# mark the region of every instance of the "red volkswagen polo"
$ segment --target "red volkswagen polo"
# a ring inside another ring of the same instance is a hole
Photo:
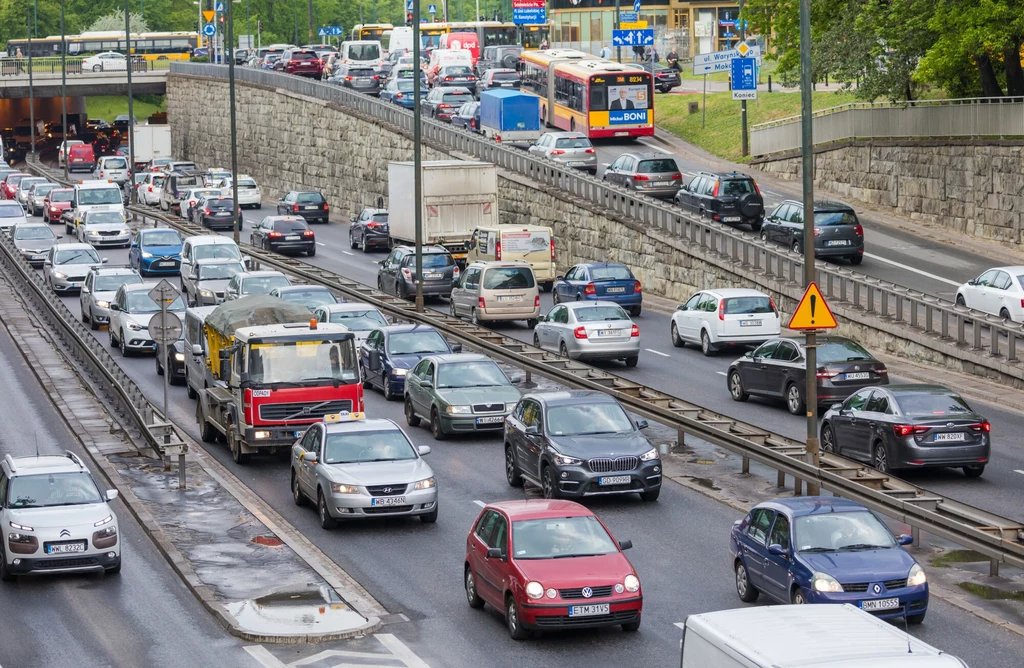
[[[482,510],[468,536],[464,572],[465,591],[470,608],[482,608],[485,602],[504,611],[508,630],[512,638],[518,640],[526,638],[530,630],[551,630],[621,625],[624,631],[636,631],[640,627],[642,607],[640,583],[633,567],[622,551],[633,546],[629,540],[616,541],[602,522],[587,508],[574,502],[558,500],[523,500],[489,504]]]

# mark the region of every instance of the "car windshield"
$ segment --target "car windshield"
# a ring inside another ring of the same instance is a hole
[[[141,290],[134,290],[128,293],[128,312],[135,314],[149,314],[158,312],[161,310],[159,305],[149,296],[148,292]],[[180,295],[168,306],[168,310],[176,311],[186,309]]]
[[[374,43],[372,44],[352,44],[348,45],[348,53],[347,57],[352,60],[361,61],[372,60],[376,60],[380,58],[380,50],[378,45]]]
[[[398,91],[403,92],[412,92],[416,83],[410,80],[400,80],[396,82]],[[409,78],[411,79],[411,72]]]
[[[96,251],[92,248],[74,248],[76,249],[58,250],[54,255],[53,265],[82,264],[100,263],[101,261]]]
[[[592,516],[579,516],[515,521],[512,525],[512,554],[516,560],[566,558],[604,555],[614,553],[619,550],[597,518]]]
[[[535,286],[534,276],[532,270],[526,267],[515,267],[511,268],[491,268],[486,270],[483,280],[483,288],[490,290],[504,290],[527,289]]]
[[[324,200],[323,196],[318,193],[299,193],[296,201],[301,204],[322,204]]]
[[[373,76],[373,68],[355,68],[353,67],[348,69],[347,74],[354,77],[369,77]]]
[[[273,289],[283,287],[289,286],[290,283],[286,276],[281,275],[279,276],[272,276],[252,277],[246,278],[242,281],[241,294],[269,294]]]
[[[592,145],[589,139],[585,137],[578,138],[561,138],[556,140],[555,148],[562,149],[582,149],[591,148]]]
[[[817,349],[817,360],[819,364],[824,363],[829,363],[853,361],[863,361],[872,360],[873,356],[861,346],[855,342],[850,340],[828,340],[827,342],[819,343]]]
[[[244,271],[244,268],[241,263],[219,263],[199,266],[198,280],[220,280],[229,279],[235,275]]]
[[[221,244],[204,244],[198,245],[193,248],[193,260],[213,258],[230,259],[241,259],[240,249],[234,243],[223,243]]]
[[[574,309],[575,318],[579,322],[629,321],[629,317],[622,308],[616,305],[609,306],[582,306]]]
[[[308,229],[308,227],[303,220],[279,220],[274,222],[273,229],[278,232],[285,233],[299,233]]]
[[[668,158],[663,159],[645,160],[640,161],[639,165],[636,171],[639,173],[667,173],[680,172],[674,159]]]
[[[554,436],[572,436],[629,432],[633,430],[633,425],[626,413],[618,403],[602,402],[588,405],[558,405],[547,408],[547,432]]]
[[[905,416],[922,417],[963,414],[973,412],[967,403],[958,395],[949,391],[924,391],[900,391],[895,397],[900,410]]]
[[[442,363],[438,364],[438,389],[452,388],[507,386],[511,383],[495,362],[491,361],[475,361],[473,362]]]
[[[49,193],[49,198],[51,202],[71,202],[73,197],[73,190],[56,190]],[[0,217],[4,214],[0,213]]]
[[[724,299],[724,314],[764,314],[773,313],[774,309],[770,298],[763,296],[750,296],[746,297],[732,297]]]
[[[250,384],[263,384],[286,383],[296,384],[309,383],[321,384],[325,381],[337,380],[347,384],[359,381],[359,374],[353,338],[342,340],[304,340],[296,342],[283,342],[255,343],[250,346],[248,369]],[[304,419],[300,410],[292,419]]]
[[[337,299],[329,290],[325,289],[309,288],[311,289],[292,290],[288,290],[278,295],[282,300],[303,305],[311,309],[327,304],[337,303]]]
[[[829,212],[815,212],[814,218],[816,226],[827,226],[854,225],[858,224],[858,220],[854,211],[831,211]]]
[[[122,194],[120,189],[115,186],[111,187],[80,189],[78,195],[78,201],[80,205],[123,204]]]
[[[127,169],[127,162],[122,158],[108,158],[104,160],[103,169]]]
[[[121,285],[143,283],[142,277],[137,274],[125,274],[101,275],[97,276],[94,283],[93,292],[113,292],[119,289]]]
[[[447,104],[454,105],[460,105],[472,99],[467,93],[447,93],[442,96],[442,101]]]
[[[623,266],[599,266],[590,268],[590,273],[591,279],[595,281],[608,280],[629,280],[635,278],[628,268]]]
[[[103,500],[91,476],[85,472],[68,472],[18,476],[10,478],[7,505],[12,509],[33,508],[101,503]]]
[[[367,462],[414,460],[417,454],[409,440],[399,429],[375,431],[358,431],[350,433],[328,433],[326,437],[324,464],[351,464]]]
[[[20,226],[15,228],[14,240],[50,240],[55,239],[55,235],[49,227],[37,226]]]
[[[144,233],[141,238],[142,245],[149,247],[161,247],[178,246],[183,243],[178,233],[172,230],[155,230]]]
[[[88,215],[85,222],[86,225],[95,224],[125,224],[124,218],[121,212],[117,211],[103,211],[99,212],[93,212]]]
[[[388,339],[388,352],[392,355],[442,353],[449,353],[450,349],[446,341],[440,334],[433,330],[426,330],[422,331],[392,333]]]
[[[20,185],[20,189],[26,192],[34,185],[44,183],[47,181],[43,178],[28,178],[22,180]]]
[[[17,218],[24,217],[25,215],[24,211],[20,205],[16,204],[4,204],[0,203],[0,218]]]
[[[330,322],[343,325],[349,329],[355,331],[365,331],[374,329],[388,324],[385,318],[375,309],[370,309],[363,311],[339,311],[330,313]]]
[[[794,544],[798,552],[826,552],[865,549],[890,548],[897,545],[891,533],[870,511],[838,512],[823,512],[796,518],[795,527]]]

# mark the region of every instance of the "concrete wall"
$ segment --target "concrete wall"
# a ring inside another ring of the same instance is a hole
[[[900,215],[940,225],[967,235],[1014,244],[1024,243],[1022,236],[1024,204],[1024,147],[1020,142],[1000,141],[977,143],[951,140],[940,142],[904,142],[872,141],[850,142],[834,147],[818,149],[815,158],[815,184],[850,200],[868,203]],[[786,155],[759,159],[754,162],[760,169],[791,180],[800,180],[800,155]]]

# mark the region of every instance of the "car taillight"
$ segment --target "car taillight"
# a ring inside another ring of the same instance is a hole
[[[298,212],[299,210],[299,206],[298,204],[294,204],[293,207],[293,212]]]
[[[204,214],[210,214],[211,212],[208,208],[204,208],[203,211]]]
[[[634,181],[649,181],[650,179],[649,177],[643,174],[636,174],[632,177]]]
[[[367,222],[367,227],[371,229],[375,229],[381,226],[380,223],[374,222],[369,222],[368,224]]]
[[[478,308],[483,309],[487,308],[486,307],[485,297],[479,297],[478,300]]]
[[[502,257],[501,252],[502,254],[501,244],[500,240],[498,240],[495,245],[495,256],[496,260],[501,260]]]
[[[863,236],[863,229],[862,225],[858,224],[854,226],[854,232],[856,236]]]
[[[640,331],[638,325],[634,324],[633,324],[631,328],[631,337],[639,337],[640,333]]]
[[[354,78],[350,76],[346,76],[345,79],[346,81],[350,81]]]
[[[453,280],[458,280],[458,279],[460,275],[460,270],[457,264],[456,266],[453,266]]]
[[[596,295],[596,286],[592,283],[588,283],[584,288],[584,294],[589,295]]]
[[[713,197],[717,197],[719,194],[720,185],[720,181],[716,181],[713,189],[712,194]]]
[[[773,299],[769,298],[770,305],[773,312],[777,317],[779,314],[778,310],[775,304]]]
[[[723,299],[719,302],[718,309],[718,316],[719,320],[724,321],[724,316],[725,300]]]
[[[554,262],[556,255],[556,247],[555,240],[551,238],[550,243],[550,259]]]
[[[577,339],[588,339],[587,333],[585,327],[581,326],[574,329],[574,337]]]
[[[991,427],[990,423],[986,421],[987,422],[978,423],[970,425],[969,424],[969,428],[975,431],[983,432],[987,433],[991,431]]]
[[[816,237],[820,236],[821,232],[821,228],[817,227],[814,227],[813,231],[814,233],[815,238]]]
[[[405,280],[412,280],[412,273],[410,269],[408,268],[402,268],[402,270],[401,271]]]
[[[564,150],[557,149],[551,151],[551,155],[561,155],[566,154]]]
[[[672,179],[675,180],[681,180],[682,178],[682,174],[677,172],[678,173],[673,174]]]
[[[311,230],[305,230],[302,234],[303,237],[310,238],[314,237],[314,232]]]
[[[148,192],[152,192],[152,187],[151,185],[147,187]]]
[[[539,294],[535,296],[535,299],[534,308],[539,308],[540,306],[540,299]]]
[[[594,154],[595,152],[596,151],[592,148],[587,148],[585,151],[585,153],[590,154]]]
[[[927,431],[931,428],[927,426],[901,425],[894,425],[893,430],[896,436],[905,437],[914,434],[919,434]]]
[[[816,377],[820,380],[825,379],[829,379],[833,378],[839,374],[839,372],[830,370],[826,368],[822,367],[817,370]]]
[[[267,236],[270,238],[279,238],[283,236],[281,232],[271,231],[273,232],[269,232]]]
[[[474,76],[469,76],[468,79],[470,81],[475,81],[476,79],[476,77]]]
[[[442,80],[447,81],[451,81],[454,79],[450,76],[447,76]]]
[[[379,80],[379,76],[377,75],[373,75],[373,79],[375,80]]]
[[[447,104],[439,104],[438,107],[440,109],[446,109],[451,108],[451,106]]]
[[[637,280],[637,281],[634,282],[634,293],[641,293],[642,291],[642,287],[641,282]]]
[[[399,92],[393,97],[399,98],[403,98],[403,94]]]
[[[325,201],[323,204],[323,209],[324,211],[328,211],[329,209],[329,204]]]

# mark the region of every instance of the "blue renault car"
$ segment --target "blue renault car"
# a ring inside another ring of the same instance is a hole
[[[181,254],[183,243],[182,238],[176,230],[165,228],[139,229],[133,237],[129,252],[129,265],[134,269],[138,270],[141,276],[160,275],[176,275],[180,272]]]
[[[730,536],[730,557],[733,563],[737,593],[743,602],[754,602],[761,593],[781,603],[849,603],[881,618],[905,618],[911,624],[919,624],[925,619],[929,595],[925,571],[902,546],[912,543],[911,536],[904,534],[897,537],[867,508],[853,501],[830,497],[803,497],[767,501],[755,506],[745,518],[734,523]]]
[[[631,316],[638,316],[641,312],[643,295],[641,285],[626,265],[619,263],[587,263],[571,267],[564,276],[558,277],[553,288],[553,298],[555,303],[585,300],[604,301],[614,302],[629,312]]]
[[[399,399],[404,396],[406,374],[423,358],[427,356],[462,352],[462,344],[450,344],[439,332],[429,325],[403,324],[383,327],[373,330],[360,346],[359,356],[364,388],[381,387],[386,400]]]

